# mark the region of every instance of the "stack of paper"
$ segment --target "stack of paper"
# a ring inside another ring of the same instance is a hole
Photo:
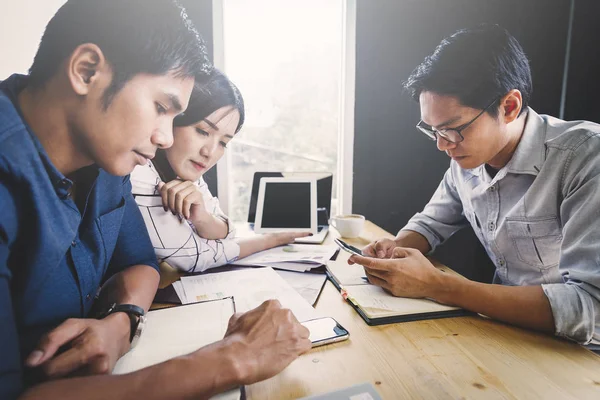
[[[314,308],[277,273],[271,268],[253,268],[234,271],[182,277],[178,285],[174,285],[183,304],[234,296],[237,312],[246,312],[258,306],[268,299],[277,299],[283,307],[291,310],[299,321],[305,321],[319,316]]]
[[[327,264],[327,261],[330,260],[337,250],[337,246],[331,245],[318,245],[292,244],[278,247],[263,251],[233,262],[232,265],[249,266],[262,266],[298,272],[304,272]]]

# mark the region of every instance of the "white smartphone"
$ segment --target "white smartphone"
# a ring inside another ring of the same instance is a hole
[[[349,253],[354,255],[363,256],[363,254],[361,250],[356,247],[349,244],[338,238],[335,238],[334,241],[340,248]]]
[[[349,338],[349,332],[344,328],[334,319],[330,317],[326,317],[309,320],[301,323],[310,331],[310,339],[312,343],[312,347],[316,347],[345,340]]]

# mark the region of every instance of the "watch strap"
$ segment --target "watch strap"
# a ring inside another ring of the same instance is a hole
[[[99,316],[99,319],[103,319],[109,315],[118,312],[124,312],[129,316],[130,320],[130,342],[133,340],[139,321],[145,314],[144,309],[136,305],[130,304],[119,304],[113,303],[106,311]]]

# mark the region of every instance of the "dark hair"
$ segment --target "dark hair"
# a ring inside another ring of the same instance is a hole
[[[217,110],[223,107],[231,106],[239,112],[240,116],[239,122],[236,128],[235,133],[239,132],[245,120],[245,110],[242,96],[238,88],[223,73],[216,69],[213,69],[208,82],[196,84],[193,91],[187,108],[185,112],[174,119],[174,127],[188,126],[193,125],[201,121]]]
[[[532,92],[532,79],[528,60],[519,42],[504,29],[497,25],[484,24],[472,29],[459,30],[449,37],[442,40],[433,53],[425,58],[423,62],[414,70],[404,84],[414,100],[419,101],[420,94],[426,90],[439,94],[457,97],[462,105],[482,110],[495,98],[499,99],[511,90],[517,89],[522,93],[523,105],[521,112],[526,111]],[[498,116],[498,106],[488,108],[488,113],[494,117]]]
[[[29,71],[30,77],[29,84],[34,88],[41,87],[56,74],[62,62],[70,56],[77,46],[86,43],[94,43],[102,50],[113,71],[113,78],[111,84],[104,93],[104,105],[106,109],[115,95],[131,78],[140,73],[160,75],[173,72],[182,77],[193,77],[200,81],[205,80],[212,67],[207,57],[205,45],[183,7],[176,0],[69,0],[58,11],[47,25],[32,65]]]
[[[216,69],[213,69],[208,82],[195,84],[188,106],[185,112],[176,117],[174,121],[174,126],[179,127],[195,125],[220,108],[229,106],[238,111],[240,117],[235,132],[236,134],[241,129],[245,119],[245,109],[243,99],[239,90],[223,73]],[[176,176],[168,161],[164,150],[158,149],[153,163],[162,180],[166,182],[173,180]]]

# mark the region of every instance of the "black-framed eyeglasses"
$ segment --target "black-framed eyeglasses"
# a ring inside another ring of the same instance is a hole
[[[421,120],[419,122],[416,126],[417,129],[426,135],[431,139],[435,141],[437,140],[437,135],[438,135],[447,141],[454,144],[462,142],[464,139],[462,132],[466,129],[472,124],[485,112],[493,105],[497,102],[498,98],[496,98],[477,115],[473,119],[466,123],[456,128],[436,130],[428,126]]]

